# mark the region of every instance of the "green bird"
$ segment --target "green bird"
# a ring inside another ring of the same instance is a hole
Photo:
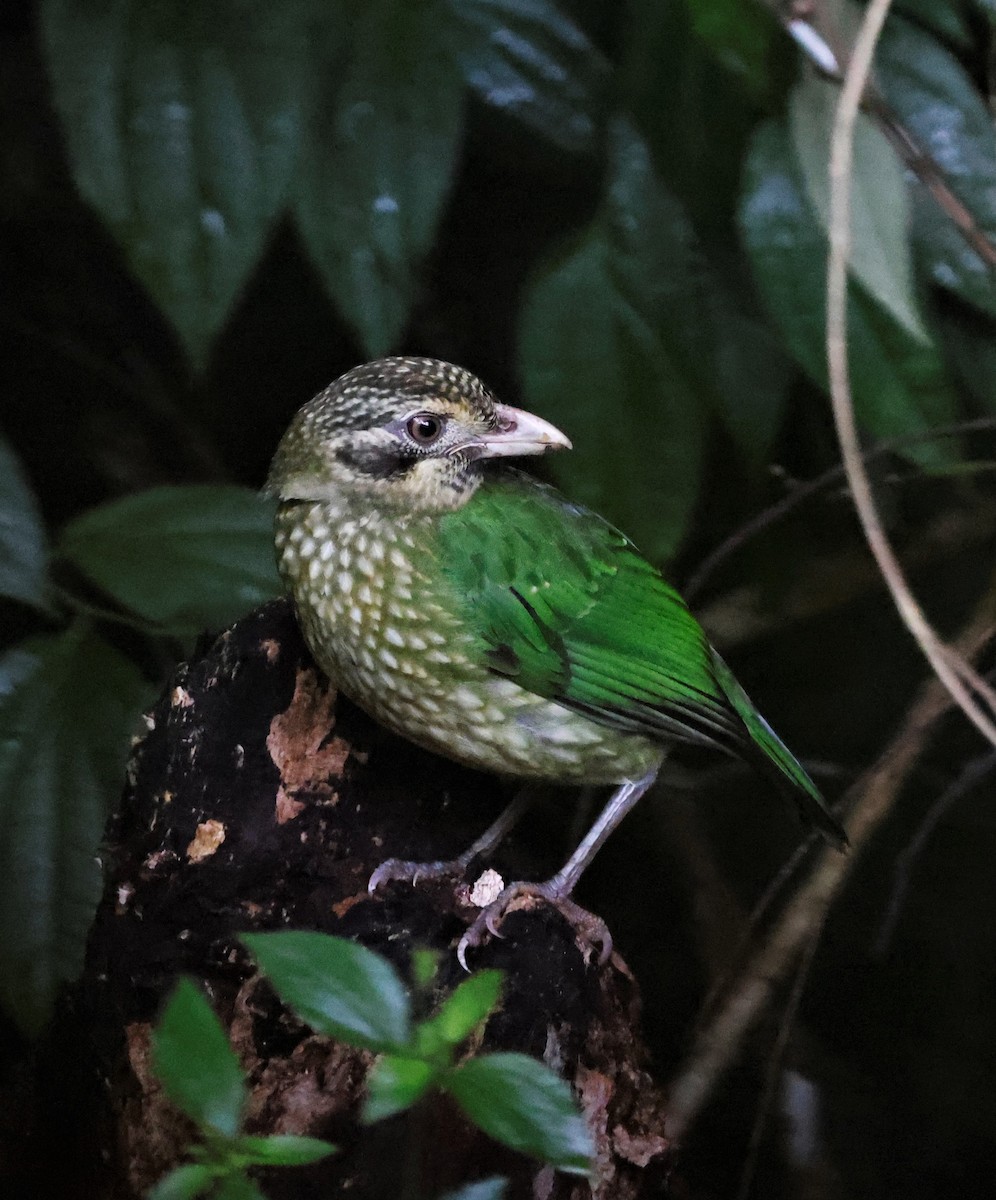
[[[612,830],[654,782],[671,745],[682,742],[714,747],[747,760],[794,800],[804,817],[839,846],[846,837],[807,773],[755,708],[680,597],[619,530],[554,489],[504,464],[504,459],[572,448],[566,435],[535,415],[501,404],[480,380],[457,366],[427,358],[390,357],[352,368],[301,408],[278,446],[265,490],[279,499],[275,535],[280,571],[294,600],[303,635],[317,663],[347,695],[379,722],[415,743],[473,767],[527,780],[614,787],[610,800],[563,868],[546,883],[512,883],[484,910],[459,943],[459,959],[496,929],[509,902],[522,895],[538,895],[561,910],[589,943],[600,943],[603,962],[612,944],[605,924],[570,900],[577,880]],[[385,880],[461,871],[508,832],[526,804],[520,796],[467,852],[452,863],[419,864],[390,860],[371,879],[371,891]]]

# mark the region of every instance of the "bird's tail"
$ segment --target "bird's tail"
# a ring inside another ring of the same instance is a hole
[[[759,712],[718,653],[713,649],[713,665],[715,676],[750,737],[751,741],[749,758],[752,764],[792,800],[804,821],[819,830],[822,835],[839,849],[845,848],[848,843],[843,827],[828,807],[820,792],[803,767]]]

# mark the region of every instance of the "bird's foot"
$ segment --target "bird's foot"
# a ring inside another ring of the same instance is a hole
[[[466,956],[468,950],[483,945],[490,936],[502,937],[499,927],[509,911],[519,907],[518,900],[540,900],[556,908],[571,925],[582,948],[586,955],[597,948],[598,965],[603,966],[611,954],[613,942],[608,926],[601,918],[578,905],[558,887],[555,879],[544,882],[516,882],[506,886],[493,901],[486,905],[461,938],[457,948],[457,957],[464,969],[469,972]]]
[[[368,893],[373,894],[388,882],[397,881],[415,886],[420,882],[428,882],[441,880],[459,882],[463,881],[469,862],[464,856],[455,859],[424,862],[394,858],[386,859],[372,874],[368,882]]]

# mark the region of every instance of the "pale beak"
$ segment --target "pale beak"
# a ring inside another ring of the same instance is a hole
[[[476,439],[462,450],[469,451],[474,458],[538,455],[557,449],[572,449],[572,443],[563,433],[550,423],[526,411],[502,404],[495,404],[495,411],[498,421],[498,429]]]

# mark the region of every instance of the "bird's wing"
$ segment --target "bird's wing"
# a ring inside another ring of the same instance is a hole
[[[560,493],[514,471],[488,481],[465,507],[441,519],[440,563],[463,607],[464,618],[480,638],[482,655],[492,670],[514,679],[524,688],[588,714],[594,720],[650,736],[716,745],[742,754],[748,733],[715,674],[712,647],[679,595],[617,530],[589,511],[567,501]]]

